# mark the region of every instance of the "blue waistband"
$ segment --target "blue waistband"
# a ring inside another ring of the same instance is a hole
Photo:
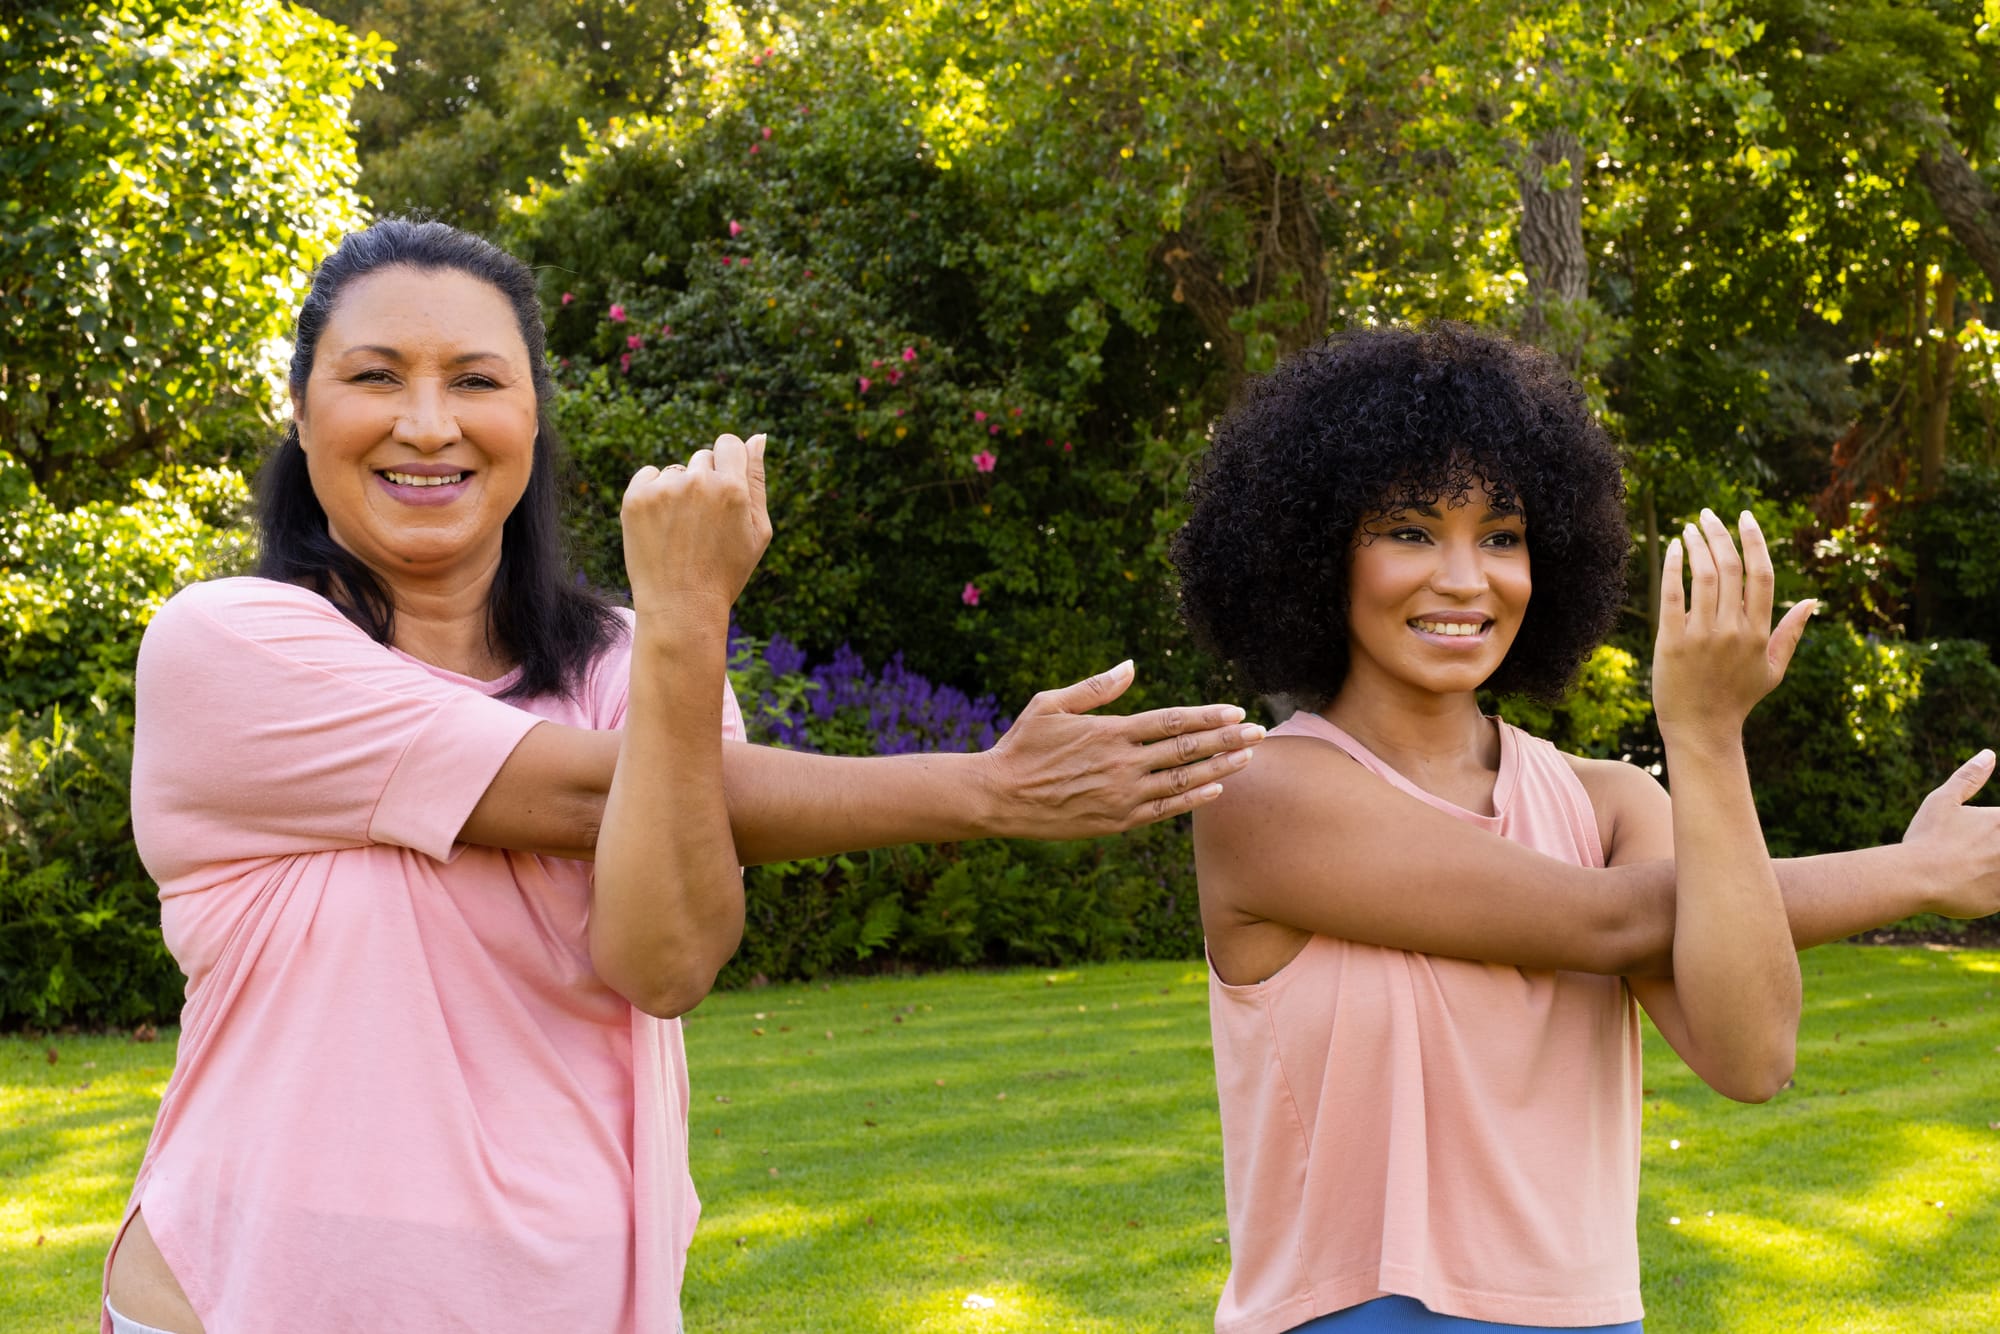
[[[1410,1297],[1387,1296],[1323,1316],[1296,1327],[1290,1334],[1631,1334],[1643,1334],[1642,1321],[1580,1327],[1504,1324],[1434,1313]]]

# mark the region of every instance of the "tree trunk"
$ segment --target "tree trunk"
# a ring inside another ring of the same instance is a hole
[[[1155,252],[1175,281],[1174,299],[1189,306],[1234,379],[1252,367],[1248,336],[1234,323],[1240,314],[1276,297],[1295,302],[1295,317],[1254,330],[1272,339],[1281,358],[1321,337],[1327,329],[1329,302],[1323,238],[1307,202],[1301,179],[1280,172],[1255,151],[1226,151],[1223,160],[1224,189],[1209,211],[1236,207],[1252,218],[1256,248],[1247,280],[1233,285],[1225,280],[1223,261],[1204,244],[1197,226],[1179,229],[1164,238]]]
[[[1950,410],[1960,346],[1956,334],[1956,275],[1945,271],[1937,278],[1931,324],[1942,334],[1936,343],[1919,351],[1921,393],[1917,435],[1918,453],[1918,494],[1928,501],[1942,489]]]
[[[1923,152],[1917,158],[1917,171],[1953,236],[1979,266],[1993,292],[2000,295],[2000,196],[1978,175],[1955,145],[1947,141],[1934,151]]]
[[[1547,133],[1528,147],[1515,167],[1521,193],[1519,246],[1528,284],[1527,308],[1522,327],[1523,337],[1557,356],[1573,372],[1580,367],[1583,352],[1581,335],[1574,325],[1574,311],[1587,295],[1588,263],[1581,224],[1583,157],[1578,135],[1565,128]],[[1550,189],[1549,172],[1565,163],[1569,166],[1567,182],[1559,189]]]
[[[1911,354],[1915,361],[1916,400],[1913,409],[1917,455],[1917,503],[1934,503],[1942,491],[1951,402],[1960,347],[1956,335],[1956,275],[1943,270],[1936,281],[1928,319],[1919,319],[1911,341]],[[1939,574],[1928,546],[1919,550],[1913,589],[1914,630],[1920,635],[1929,634],[1936,621]],[[1940,336],[1933,342],[1926,339],[1928,328],[1938,328]],[[1926,308],[1919,288],[1918,314]]]

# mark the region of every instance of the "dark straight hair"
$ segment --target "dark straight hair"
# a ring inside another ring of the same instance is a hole
[[[622,631],[618,617],[602,598],[578,583],[570,568],[560,517],[558,466],[560,445],[547,414],[554,387],[547,365],[545,335],[532,272],[523,263],[479,237],[438,222],[388,218],[347,237],[317,269],[296,321],[289,384],[294,400],[303,405],[321,333],[347,284],[387,267],[459,272],[489,284],[509,301],[527,352],[537,403],[537,430],[528,485],[503,525],[501,557],[488,599],[488,642],[514,661],[521,674],[504,695],[516,697],[576,693],[595,657]],[[330,537],[325,512],[312,488],[295,422],[260,469],[255,501],[261,548],[256,571],[260,577],[307,587],[325,597],[374,640],[387,645],[393,634],[393,603],[374,573]]]

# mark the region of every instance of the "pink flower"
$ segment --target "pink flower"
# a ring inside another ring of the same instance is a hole
[[[750,256],[744,256],[739,258],[737,262],[740,267],[747,268],[751,266],[752,260]]]
[[[858,384],[860,393],[865,395],[871,386],[872,382],[869,377],[859,377]]]
[[[630,351],[622,354],[620,359],[621,373],[629,373],[632,359]]]
[[[722,257],[722,265],[726,268],[730,267],[734,262],[732,257],[726,255]]]
[[[871,368],[880,368],[882,364],[881,360],[875,359],[871,361]]]
[[[900,371],[891,369],[887,376],[888,382],[892,385],[900,384],[901,375]]]
[[[735,238],[741,235],[743,228],[739,221],[731,219],[728,224],[728,231],[731,238]]]
[[[626,342],[628,349],[634,351],[641,349],[644,345],[644,339],[642,335],[636,334],[628,335]]]
[[[1068,453],[1072,452],[1072,447],[1071,442],[1065,441],[1062,446],[1063,452]]]
[[[974,584],[967,581],[961,593],[961,600],[964,605],[975,607],[980,604],[981,590]]]
[[[574,299],[574,294],[570,292],[565,292],[561,294],[560,303],[563,307],[572,303]]]
[[[660,331],[661,335],[669,338],[673,336],[673,332],[670,324],[662,324]]]
[[[773,136],[773,129],[769,126],[762,127],[762,135],[763,139],[768,140]]]
[[[989,427],[989,435],[997,436],[1001,432],[1001,427],[997,422]]]
[[[569,358],[563,358],[560,362],[561,369],[570,369],[571,363]]]
[[[754,155],[760,152],[761,144],[753,143],[749,150],[750,154]]]
[[[1018,417],[1022,415],[1022,409],[1018,407],[1015,407],[1010,410],[1010,415],[1014,417]]]
[[[812,269],[803,269],[802,277],[807,280],[813,279],[814,274]]]
[[[608,317],[611,322],[618,323],[626,322],[626,311],[622,304],[612,303],[608,311]]]
[[[981,473],[990,473],[994,471],[997,463],[997,457],[989,451],[983,450],[973,456],[973,460],[976,470]]]
[[[907,363],[911,363],[917,361],[917,355],[916,350],[912,347],[907,346],[903,349],[902,356],[902,360]]]
[[[987,415],[983,410],[975,410],[973,415],[975,422],[982,423],[986,421]]]
[[[899,407],[895,409],[895,416],[902,417],[905,413],[905,409]]]

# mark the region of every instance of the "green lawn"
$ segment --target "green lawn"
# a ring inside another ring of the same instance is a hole
[[[712,997],[687,1024],[695,1086],[692,1150],[707,1209],[691,1259],[686,1308],[692,1331],[1202,1330],[1226,1270],[1217,1128],[1200,966],[1151,964],[778,987]],[[1807,1007],[1796,1086],[1765,1107],[1736,1106],[1700,1087],[1649,1034],[1641,1230],[1650,1334],[1810,1330],[1817,1334],[2000,1330],[2000,953],[1834,947],[1807,955]],[[92,1329],[98,1266],[169,1066],[171,1042],[60,1038],[0,1041],[0,1329],[22,1334]]]

